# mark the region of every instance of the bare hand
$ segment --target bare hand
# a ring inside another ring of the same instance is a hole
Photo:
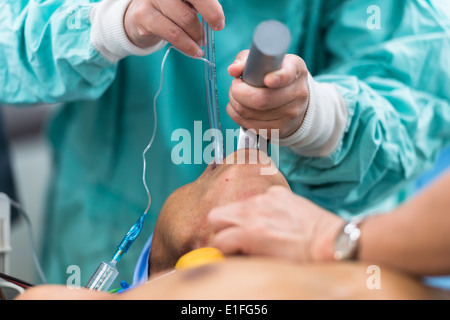
[[[271,188],[264,194],[253,197],[245,201],[232,204],[214,209],[208,214],[208,220],[215,234],[212,244],[226,254],[239,254],[272,256],[300,262],[332,260],[334,239],[342,226],[344,221],[337,216],[296,195],[285,187],[276,186]]]
[[[253,129],[257,132],[262,129],[270,130],[273,129],[279,129],[279,138],[285,138],[291,135],[300,128],[307,110],[309,95],[307,77],[308,71],[304,62],[301,58],[295,55],[286,55],[281,69],[277,71],[267,74],[264,80],[266,88],[257,88],[244,83],[241,77],[250,51],[246,50],[239,53],[235,61],[228,69],[229,74],[235,78],[229,90],[229,103],[227,107],[227,113],[237,124],[248,129]]]
[[[202,40],[202,25],[198,18],[199,13],[211,28],[216,31],[223,30],[225,23],[225,19],[222,7],[217,0],[192,0],[188,1],[180,0],[133,0],[130,4],[125,14],[124,21],[125,29],[130,41],[140,48],[148,48],[156,44],[163,39],[167,41],[184,53],[190,56],[199,57],[203,55],[200,47]]]

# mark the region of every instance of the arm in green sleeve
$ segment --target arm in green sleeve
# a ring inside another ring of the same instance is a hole
[[[92,4],[88,1],[32,0],[28,1],[20,0],[6,0],[0,4],[0,70],[0,81],[3,85],[0,90],[0,103],[16,104],[14,103],[63,102],[86,99],[94,99],[100,96],[111,83],[115,75],[115,67],[100,54],[90,43],[90,26],[89,15]]]
[[[130,0],[78,0],[74,1],[52,0],[4,0],[0,5],[0,81],[2,85],[0,93],[0,103],[15,104],[44,102],[49,103],[82,100],[92,100],[100,97],[113,81],[116,73],[116,62],[130,55],[147,55],[161,48],[165,43],[163,42],[154,47],[146,49],[137,48],[128,39],[124,30],[123,17]]]
[[[282,168],[295,191],[304,195],[321,205],[335,211],[343,208],[355,213],[374,205],[398,191],[419,174],[431,166],[440,150],[450,142],[450,10],[449,1],[417,1],[405,0],[399,1],[380,0],[376,1],[346,1],[333,11],[327,10],[327,17],[323,19],[327,52],[332,61],[329,68],[315,77],[318,82],[334,84],[345,100],[348,111],[348,124],[339,143],[331,155],[324,157],[300,157],[291,149],[282,154],[286,165]],[[381,19],[380,29],[371,29],[368,10],[371,5],[378,5]]]

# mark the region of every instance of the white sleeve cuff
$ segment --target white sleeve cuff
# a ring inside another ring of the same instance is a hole
[[[312,157],[326,157],[332,154],[337,147],[342,137],[347,125],[348,117],[348,112],[346,103],[344,99],[333,84],[316,82],[311,75],[308,75],[309,95],[309,105],[305,117],[301,126],[295,133],[288,137],[274,142],[282,146],[288,146],[296,153],[303,156]]]
[[[162,41],[152,47],[144,49],[138,47],[130,41],[125,31],[124,24],[124,16],[129,4],[132,0],[104,0],[93,5],[90,13],[91,31],[91,42],[95,49],[101,53],[105,58],[114,63],[130,55],[145,56],[157,51],[166,45],[167,41]]]

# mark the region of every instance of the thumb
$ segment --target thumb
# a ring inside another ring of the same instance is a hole
[[[228,67],[228,72],[231,76],[236,78],[241,77],[248,57],[250,51],[248,50],[244,50],[239,53],[236,57],[235,61]]]

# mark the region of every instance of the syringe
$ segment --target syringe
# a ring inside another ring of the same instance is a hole
[[[111,262],[107,263],[102,261],[99,266],[91,277],[86,287],[91,290],[98,291],[107,291],[111,285],[117,277],[119,273],[116,267],[116,261],[112,260]]]
[[[134,242],[142,230],[146,214],[144,213],[130,229],[125,236],[119,245],[111,261],[112,262],[107,263],[102,261],[99,266],[91,277],[86,286],[87,289],[98,291],[107,291],[111,285],[117,277],[119,273],[116,267],[117,262],[118,263]]]

